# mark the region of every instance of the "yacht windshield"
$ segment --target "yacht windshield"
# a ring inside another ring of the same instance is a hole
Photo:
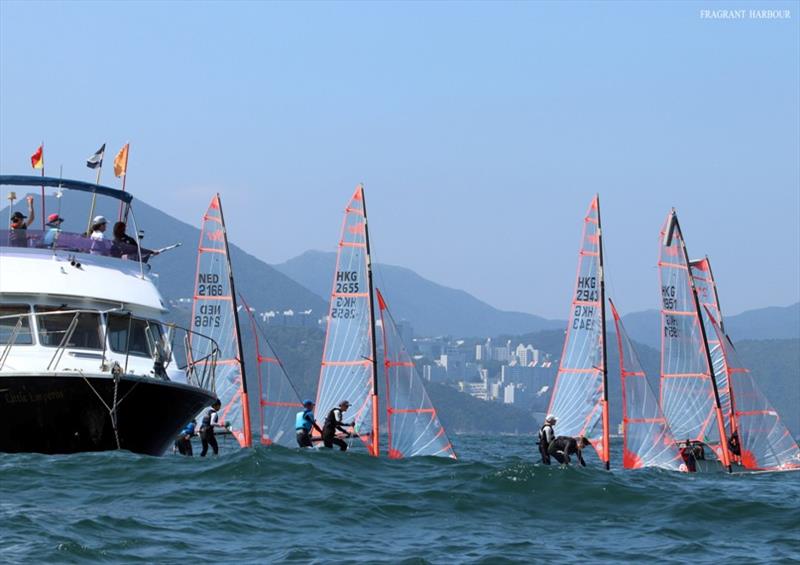
[[[96,349],[102,349],[102,338],[99,313],[93,312],[86,312],[58,313],[59,308],[40,307],[36,306],[39,340],[43,346],[52,347],[59,347],[67,334],[71,331],[69,339],[65,346],[71,348]]]
[[[13,345],[31,345],[33,342],[31,331],[29,315],[31,308],[27,305],[2,305],[0,308],[0,345],[6,345],[12,342],[13,335]]]

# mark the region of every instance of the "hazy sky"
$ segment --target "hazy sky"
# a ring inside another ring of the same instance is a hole
[[[690,254],[711,256],[726,312],[800,301],[800,3],[514,2],[292,3],[0,2],[0,173],[31,173],[29,156],[43,139],[48,174],[93,180],[84,160],[104,142],[110,147],[102,182],[118,187],[109,163],[123,142],[131,141],[128,187],[136,196],[195,226],[214,191],[221,191],[232,240],[267,262],[279,263],[308,249],[335,250],[343,207],[357,182],[365,182],[376,261],[410,267],[431,280],[468,291],[496,306],[565,319],[573,284],[582,217],[594,192],[601,193],[609,291],[623,312],[658,307],[657,231],[671,206],[677,207]],[[701,17],[701,9],[790,9],[789,20],[713,20]]]

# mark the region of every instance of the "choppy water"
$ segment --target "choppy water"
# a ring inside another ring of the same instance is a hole
[[[542,560],[695,562],[768,562],[800,560],[800,473],[741,476],[682,475],[654,470],[606,472],[598,468],[546,468],[534,464],[532,439],[519,436],[455,436],[460,461],[424,458],[402,461],[369,458],[365,454],[259,448],[228,452],[216,458],[144,457],[121,452],[67,456],[0,455],[0,562],[241,562],[527,563]]]

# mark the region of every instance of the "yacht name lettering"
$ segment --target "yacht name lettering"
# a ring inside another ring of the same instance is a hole
[[[59,390],[52,390],[44,393],[39,392],[37,393],[26,391],[20,391],[16,392],[12,391],[6,392],[4,396],[5,402],[9,404],[46,403],[55,400],[61,400],[65,397],[63,391]]]
[[[224,288],[220,281],[221,279],[220,275],[216,273],[198,273],[198,296],[220,296],[224,295]]]

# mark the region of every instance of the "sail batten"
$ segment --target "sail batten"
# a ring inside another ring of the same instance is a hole
[[[221,402],[220,420],[230,424],[233,435],[242,447],[251,447],[250,420],[247,392],[247,382],[244,364],[233,274],[230,259],[227,236],[220,198],[218,194],[213,197],[203,220],[198,247],[197,264],[192,312],[192,330],[212,338],[219,345],[219,355],[213,362],[215,366],[215,391]],[[210,358],[212,341],[189,338],[192,357],[196,359]]]
[[[602,234],[600,225],[599,198],[594,197],[585,216],[575,284],[568,327],[559,367],[550,402],[548,411],[558,418],[557,435],[585,436],[589,439],[602,461],[608,466],[609,461],[608,444],[608,408],[606,383],[604,293],[602,265]]]

